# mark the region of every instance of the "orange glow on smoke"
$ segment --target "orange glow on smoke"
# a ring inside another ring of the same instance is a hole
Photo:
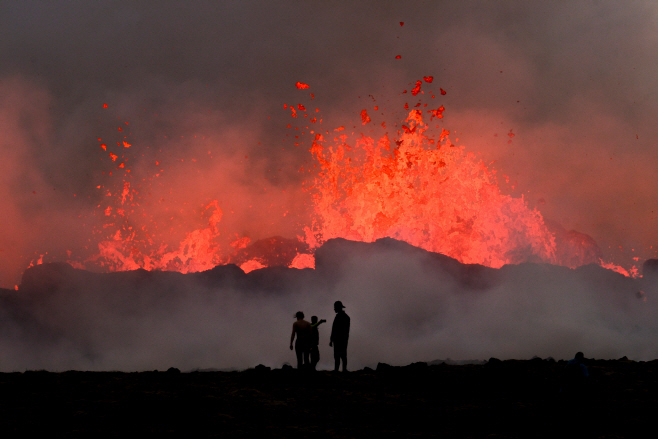
[[[638,276],[636,267],[628,270],[598,259],[596,244],[588,236],[573,232],[549,230],[540,212],[528,207],[524,199],[503,194],[497,184],[496,173],[463,146],[452,143],[449,130],[434,124],[444,117],[445,107],[441,105],[434,109],[412,109],[393,138],[387,133],[377,139],[363,135],[350,140],[344,126],[311,133],[314,137],[310,151],[316,172],[300,191],[312,200],[313,213],[297,240],[274,237],[253,242],[249,237],[237,235],[224,249],[218,244],[219,228],[223,213],[218,200],[208,201],[195,218],[204,222],[202,226],[190,226],[187,220],[175,225],[173,215],[157,219],[147,211],[144,192],[150,192],[148,184],[134,181],[129,170],[122,169],[131,152],[138,153],[140,144],[122,141],[122,161],[115,170],[124,173],[122,182],[109,189],[98,206],[98,216],[105,223],[93,233],[99,234],[98,253],[82,262],[70,261],[75,267],[119,271],[139,269],[176,271],[184,273],[208,270],[220,264],[234,263],[247,272],[273,265],[284,265],[298,269],[315,268],[314,250],[327,240],[339,237],[357,241],[372,242],[383,237],[399,239],[421,248],[453,257],[463,263],[472,263],[495,267],[529,261],[559,264],[572,267],[594,262],[628,276]],[[188,231],[178,244],[165,244],[163,230],[173,230],[175,226]],[[306,112],[306,106],[283,104],[284,110],[303,122],[297,111]],[[411,95],[420,95],[423,83],[433,83],[431,75],[414,83]],[[373,121],[364,108],[359,114],[363,126]],[[295,86],[302,91],[310,86],[298,81]],[[385,120],[371,125],[386,128]],[[113,163],[119,156],[109,151]],[[310,121],[321,127],[322,119]],[[163,169],[148,179],[160,177]],[[181,205],[172,209],[182,213]],[[508,137],[515,137],[511,129]]]

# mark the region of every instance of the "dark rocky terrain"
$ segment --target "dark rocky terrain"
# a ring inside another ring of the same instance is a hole
[[[582,437],[605,438],[637,437],[652,428],[658,404],[658,361],[647,362],[587,360],[591,376],[586,391],[578,396],[560,394],[560,378],[566,362],[536,359],[530,360],[490,361],[483,365],[431,365],[417,363],[404,367],[378,366],[377,370],[365,369],[345,374],[332,372],[302,373],[290,368],[270,370],[262,366],[240,372],[203,372],[181,373],[176,370],[133,373],[109,372],[75,372],[52,373],[43,371],[0,374],[0,429],[3,437],[24,437],[43,433],[50,437],[122,437],[128,436],[163,437],[342,437],[493,437],[502,438],[557,437]]]

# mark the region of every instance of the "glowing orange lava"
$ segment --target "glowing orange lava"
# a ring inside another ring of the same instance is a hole
[[[157,230],[171,228],[169,224],[158,223],[145,210],[129,170],[125,169],[123,182],[112,190],[106,189],[106,201],[98,205],[99,216],[106,222],[94,233],[99,234],[98,253],[82,262],[68,261],[81,268],[95,267],[109,271],[142,269],[179,271],[184,273],[208,270],[220,264],[235,263],[246,272],[272,265],[282,265],[299,268],[315,268],[314,250],[328,239],[340,237],[352,240],[371,242],[383,237],[399,239],[421,248],[450,256],[464,263],[475,263],[493,267],[530,261],[552,263],[573,267],[594,262],[628,276],[637,276],[635,267],[630,270],[599,260],[600,250],[589,236],[546,224],[540,212],[529,208],[523,198],[516,198],[502,193],[497,183],[494,170],[490,169],[473,153],[452,143],[449,129],[427,125],[442,120],[445,109],[443,105],[435,109],[412,109],[393,140],[386,134],[377,140],[364,135],[350,140],[343,126],[321,132],[310,131],[314,137],[310,151],[318,170],[307,193],[311,199],[314,214],[298,240],[273,237],[252,243],[249,237],[236,235],[236,239],[222,250],[217,242],[223,213],[217,200],[209,201],[199,213],[206,225],[192,229],[178,245],[166,245]],[[301,104],[284,104],[283,108],[298,122],[307,108]],[[124,162],[131,158],[124,155],[139,149],[139,144],[117,141]],[[370,124],[371,119],[365,108],[360,114],[362,125]],[[420,94],[423,81],[415,81],[411,95]],[[113,163],[119,156],[101,144]],[[302,91],[309,85],[299,82],[295,86]],[[434,79],[431,75],[422,78],[429,85]],[[319,125],[323,120],[307,119]],[[160,168],[153,178],[161,176]]]
[[[313,193],[316,219],[312,227],[306,228],[306,237],[309,244],[316,246],[328,239],[337,237],[368,242],[384,237],[396,238],[430,251],[442,253],[466,263],[477,263],[494,267],[531,260],[556,263],[554,237],[547,229],[539,212],[528,208],[523,199],[501,194],[493,174],[473,153],[466,153],[464,147],[453,145],[443,129],[437,136],[431,136],[419,110],[411,110],[400,135],[393,145],[387,135],[378,140],[363,136],[352,145],[346,143],[347,136],[341,136],[332,146],[326,146],[324,136],[317,134],[311,151],[322,168],[315,182]]]

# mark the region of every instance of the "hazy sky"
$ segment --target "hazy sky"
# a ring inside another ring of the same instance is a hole
[[[320,108],[327,128],[357,122],[370,94],[385,108],[389,125],[395,123],[401,91],[427,74],[435,77],[433,85],[447,91],[440,101],[446,108],[445,127],[457,131],[460,142],[511,179],[502,190],[525,199],[549,218],[593,237],[611,260],[626,264],[631,256],[654,257],[658,236],[658,149],[654,146],[657,130],[658,5],[650,1],[605,2],[601,1],[539,2],[517,1],[293,2],[148,2],[17,2],[0,2],[0,199],[3,209],[0,236],[0,286],[12,286],[31,259],[46,252],[55,259],[69,249],[75,255],[94,245],[89,226],[93,213],[105,195],[97,186],[112,186],[104,172],[114,168],[97,139],[112,147],[125,136],[132,145],[129,165],[136,180],[156,171],[154,161],[165,163],[154,192],[184,219],[188,209],[217,198],[225,214],[226,233],[260,238],[276,234],[293,237],[307,221],[307,194],[301,191],[300,166],[310,159],[307,142],[296,147],[284,126],[292,121],[283,103],[310,102],[307,91],[316,94],[311,104]],[[308,82],[310,90],[296,90],[296,81]],[[516,136],[508,143],[510,129]]]

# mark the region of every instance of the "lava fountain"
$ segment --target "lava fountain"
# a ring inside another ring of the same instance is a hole
[[[296,268],[314,268],[313,250],[329,239],[339,237],[352,240],[370,242],[383,237],[391,237],[430,251],[445,254],[462,262],[494,267],[525,262],[541,262],[575,267],[596,262],[629,276],[629,272],[613,264],[602,261],[598,247],[591,237],[545,222],[539,210],[529,208],[524,199],[502,194],[495,172],[472,152],[451,142],[449,130],[436,124],[443,118],[444,106],[433,109],[419,104],[412,110],[405,104],[408,116],[392,139],[387,132],[379,140],[364,135],[349,142],[342,126],[334,130],[308,130],[314,137],[310,151],[317,169],[304,190],[312,204],[312,217],[297,239],[272,238],[253,243],[247,236],[238,237],[226,248],[220,248],[217,241],[223,213],[218,200],[211,200],[196,213],[206,224],[194,229],[175,247],[165,244],[155,231],[168,228],[148,215],[138,201],[139,191],[131,181],[130,170],[121,162],[116,169],[125,172],[123,182],[108,193],[107,202],[97,205],[101,216],[108,219],[98,232],[107,238],[98,241],[98,253],[84,261],[68,261],[77,267],[116,271],[137,269],[178,271],[183,273],[207,270],[219,264],[236,263],[246,272],[271,265],[283,265]],[[283,105],[296,118],[307,110],[304,105]],[[365,108],[360,115],[363,126],[373,122]],[[322,121],[305,113],[306,120],[320,128]],[[418,80],[410,94],[418,96],[422,82]],[[131,145],[123,141],[122,156],[122,160]],[[309,85],[297,82],[297,88],[304,91]],[[114,163],[120,157],[110,151],[110,158]],[[134,217],[148,218],[137,226]],[[425,83],[432,83],[433,77],[424,77]]]

